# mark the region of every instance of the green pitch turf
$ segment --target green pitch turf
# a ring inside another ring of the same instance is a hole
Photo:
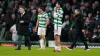
[[[76,48],[72,50],[67,50],[66,48],[62,48],[62,51],[60,52],[53,52],[53,49],[55,48],[48,48],[47,46],[46,50],[36,50],[40,47],[32,47],[32,50],[27,50],[27,47],[22,47],[22,50],[15,50],[16,47],[4,47],[0,46],[0,56],[100,56],[100,49],[99,48],[97,49],[90,49],[89,51],[85,51],[83,48]]]

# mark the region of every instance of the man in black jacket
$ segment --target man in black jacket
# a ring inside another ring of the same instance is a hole
[[[75,31],[74,37],[73,44],[69,47],[66,49],[72,50],[76,43],[78,38],[80,38],[82,42],[83,42],[85,46],[85,50],[89,50],[87,43],[85,40],[83,33],[84,31],[84,23],[83,16],[81,14],[79,9],[75,9],[74,14],[75,12],[75,18],[71,26],[71,29],[70,30],[74,29]]]
[[[20,6],[19,9],[20,15],[18,16],[17,23],[16,22],[17,28],[16,27],[18,35],[19,36],[18,41],[18,48],[14,50],[21,50],[22,38],[22,36],[25,36],[25,41],[26,41],[28,46],[28,50],[31,50],[31,44],[30,43],[29,32],[30,34],[29,30],[30,16],[25,12],[25,8],[22,6]]]

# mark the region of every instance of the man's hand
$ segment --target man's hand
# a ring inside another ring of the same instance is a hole
[[[48,27],[46,26],[42,27],[44,28]]]
[[[13,29],[10,29],[10,32],[13,32]]]
[[[56,12],[56,7],[54,7],[54,12]]]
[[[37,32],[37,28],[35,28],[37,27],[33,28],[33,32]]]
[[[22,21],[21,19],[20,23],[24,23],[23,19]]]
[[[84,33],[85,31],[83,28],[82,32]]]
[[[72,28],[69,29],[72,30]]]

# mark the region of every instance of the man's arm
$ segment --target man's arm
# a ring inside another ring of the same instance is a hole
[[[19,26],[20,15],[18,15],[16,22],[16,30],[18,30]]]
[[[49,18],[46,18],[46,25],[43,27],[46,28],[47,27],[50,21],[49,22]]]
[[[24,18],[23,23],[30,23],[31,19],[31,16],[27,14],[25,16],[25,20]]]
[[[37,28],[39,24],[39,20],[37,18],[36,27],[34,28]]]
[[[37,18],[36,27],[32,29],[34,30],[32,31],[36,32],[39,24],[39,20]]]

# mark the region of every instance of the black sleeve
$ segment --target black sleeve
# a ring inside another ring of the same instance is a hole
[[[80,17],[81,21],[81,25],[82,29],[85,29],[84,22],[85,22],[82,15]]]
[[[30,23],[31,19],[31,16],[30,15],[26,15],[24,21],[24,23]]]
[[[16,21],[16,30],[18,30],[19,23],[20,17],[20,15],[18,15]]]

